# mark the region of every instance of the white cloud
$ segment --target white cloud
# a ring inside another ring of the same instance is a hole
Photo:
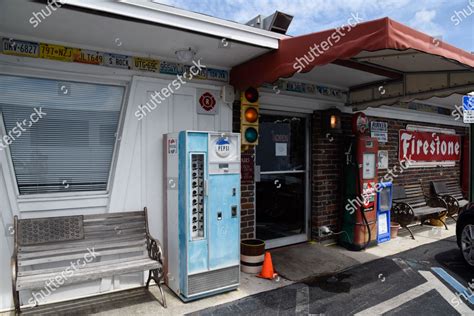
[[[429,10],[423,9],[416,12],[414,17],[409,21],[409,25],[414,28],[418,30],[426,33],[432,36],[441,36],[445,33],[442,27],[434,21],[437,14],[436,10]]]

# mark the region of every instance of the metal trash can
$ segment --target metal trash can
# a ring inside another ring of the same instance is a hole
[[[245,240],[241,241],[241,271],[247,273],[252,274],[256,274],[261,272],[264,259],[265,247],[265,243],[263,240],[255,239]]]

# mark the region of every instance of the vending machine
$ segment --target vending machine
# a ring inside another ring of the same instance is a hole
[[[165,251],[165,280],[169,288],[173,291],[184,301],[196,299],[237,288],[239,284],[240,272],[240,134],[211,132],[183,131],[181,132],[164,135],[165,177],[164,247]]]
[[[356,113],[353,118],[353,132],[355,134],[346,146],[346,163],[344,166],[344,203],[342,232],[340,242],[342,245],[351,250],[360,250],[373,245],[377,245],[377,200],[376,187],[378,172],[377,166],[378,152],[378,139],[367,136],[368,126],[368,118],[362,113]]]

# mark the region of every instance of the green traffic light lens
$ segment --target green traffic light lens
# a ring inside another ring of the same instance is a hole
[[[258,137],[258,133],[256,129],[252,127],[250,127],[245,130],[245,138],[247,142],[251,143],[256,142]]]

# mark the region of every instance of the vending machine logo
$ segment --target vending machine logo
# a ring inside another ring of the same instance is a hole
[[[222,158],[228,157],[230,155],[231,151],[231,144],[228,138],[226,138],[222,137],[217,140],[215,146],[215,151],[218,156]]]

